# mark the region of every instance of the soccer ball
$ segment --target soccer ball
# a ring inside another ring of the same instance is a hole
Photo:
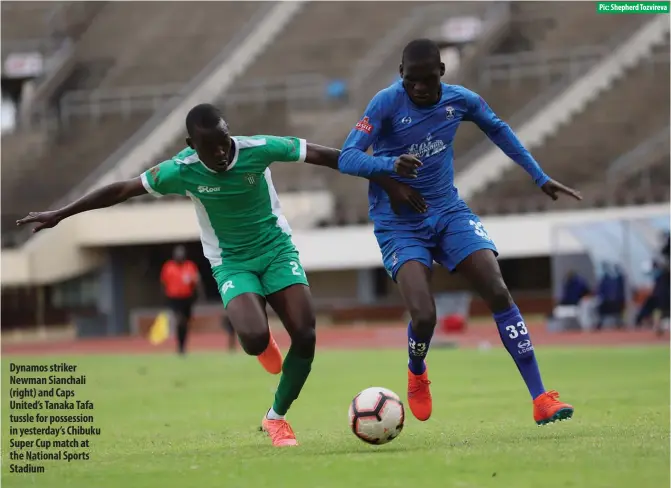
[[[378,445],[388,443],[399,435],[403,429],[405,415],[404,406],[397,394],[388,389],[380,387],[372,387],[364,390],[354,397],[349,408],[349,424],[352,431],[358,438],[365,442]]]

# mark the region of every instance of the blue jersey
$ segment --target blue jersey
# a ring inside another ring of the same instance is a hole
[[[407,209],[399,216],[393,212],[387,195],[379,186],[371,182],[369,188],[370,217],[373,221],[382,220],[422,220],[434,214],[465,206],[453,184],[454,175],[453,162],[453,141],[461,121],[472,121],[507,155],[529,173],[537,185],[541,186],[549,179],[507,124],[497,117],[481,97],[462,86],[443,84],[440,102],[428,107],[419,107],[410,100],[400,80],[376,95],[369,104],[362,118],[348,136],[339,158],[339,168],[342,173],[366,177],[378,174],[384,174],[410,185],[421,193],[429,207],[428,216]],[[394,173],[394,160],[402,154],[411,154],[423,163],[415,179],[402,178]],[[372,144],[373,156],[365,154]]]

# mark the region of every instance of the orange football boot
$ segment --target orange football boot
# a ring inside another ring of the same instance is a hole
[[[269,420],[265,415],[262,422],[262,431],[268,434],[272,441],[272,445],[277,447],[294,446],[298,445],[295,435],[289,423],[285,420]]]
[[[269,343],[264,352],[257,356],[258,360],[267,372],[274,375],[281,373],[282,369],[283,359],[282,354],[271,333]]]
[[[425,421],[430,418],[432,411],[432,398],[429,386],[430,382],[428,379],[428,369],[425,369],[424,373],[417,375],[408,370],[408,403],[411,411],[416,418],[421,421]]]
[[[568,420],[572,418],[574,411],[573,405],[558,401],[559,395],[557,391],[551,390],[540,395],[533,400],[533,409],[534,419],[539,426],[559,421]]]

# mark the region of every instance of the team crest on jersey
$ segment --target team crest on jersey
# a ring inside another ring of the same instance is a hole
[[[407,116],[400,121],[404,124],[410,124],[412,121],[411,117]]]
[[[159,172],[159,166],[153,166],[149,171],[149,172],[154,180],[155,180]]]
[[[449,119],[453,119],[455,115],[455,111],[453,107],[449,106],[447,106],[445,110],[446,110],[446,118]]]
[[[250,185],[254,185],[256,182],[256,175],[251,173],[245,175],[245,178]]]
[[[369,117],[365,116],[355,125],[355,130],[366,133],[367,134],[371,134],[373,130],[373,127],[371,123],[370,125]]]

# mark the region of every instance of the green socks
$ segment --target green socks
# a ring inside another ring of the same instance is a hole
[[[297,356],[294,351],[290,348],[283,363],[281,378],[275,396],[274,404],[272,408],[275,413],[282,416],[286,414],[291,405],[298,397],[308,377],[311,370],[311,365],[313,361],[313,357],[305,358]]]

